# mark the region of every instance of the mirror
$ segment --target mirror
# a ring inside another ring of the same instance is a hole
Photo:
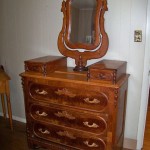
[[[70,19],[71,29],[69,37],[71,43],[80,43],[80,44],[84,43],[88,44],[92,44],[94,43],[95,31],[95,19],[97,2],[96,0],[72,0],[71,5],[71,17]]]
[[[68,11],[66,11],[67,20],[66,29],[65,42],[68,47],[74,49],[78,48],[79,49],[93,50],[94,49],[100,44],[100,31],[98,31],[99,22],[98,22],[96,18],[99,18],[100,12],[100,5],[98,5],[97,0],[70,0],[66,5],[68,9]]]
[[[65,56],[75,59],[76,66],[74,70],[77,71],[82,71],[87,70],[86,63],[87,65],[87,60],[93,59],[100,58],[106,54],[108,47],[108,37],[104,29],[104,14],[107,9],[107,1],[105,0],[63,0],[62,5],[62,7],[61,12],[62,10],[64,16],[62,29],[58,37],[58,47],[60,52]]]

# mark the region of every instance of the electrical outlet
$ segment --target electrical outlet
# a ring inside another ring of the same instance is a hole
[[[142,30],[135,30],[134,33],[134,42],[142,42]]]

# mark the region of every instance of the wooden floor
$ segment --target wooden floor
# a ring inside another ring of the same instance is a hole
[[[10,128],[8,120],[2,119],[4,118],[0,117],[0,150],[29,150],[26,139],[25,125],[26,124],[15,121],[13,121],[14,132],[13,130],[13,133],[10,129]],[[42,149],[37,149],[40,150],[44,150]]]
[[[150,107],[148,108],[147,117],[146,126],[144,139],[144,143],[143,150],[150,150]]]
[[[25,125],[26,124],[22,123],[16,121],[13,121],[14,130],[13,133],[10,129],[8,120],[6,120],[1,117],[0,118],[0,150],[29,150],[29,149],[27,145],[25,129]],[[44,150],[42,149],[37,149],[40,150]],[[128,149],[124,149],[122,150],[126,150]]]

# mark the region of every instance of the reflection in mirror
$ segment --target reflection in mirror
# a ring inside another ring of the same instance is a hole
[[[73,43],[83,43],[92,44],[94,43],[95,33],[95,18],[96,12],[97,0],[72,0],[71,3],[71,26],[70,41]]]

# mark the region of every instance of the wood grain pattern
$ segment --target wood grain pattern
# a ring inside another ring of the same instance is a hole
[[[89,65],[88,80],[91,81],[100,82],[102,81],[104,83],[116,84],[119,79],[124,75],[126,74],[126,65],[127,63],[123,61],[107,60],[103,60],[99,62],[91,65],[90,67]]]
[[[6,101],[8,113],[10,124],[12,132],[13,130],[12,117],[11,104],[10,97],[9,82],[10,78],[5,72],[1,66],[0,71],[0,91],[2,106],[3,111],[5,119],[6,117],[6,111],[5,102],[5,98],[6,96]]]
[[[62,11],[64,16],[63,18],[63,22],[62,29],[58,37],[58,48],[61,54],[67,57],[70,57],[76,60],[75,61],[76,66],[74,69],[77,71],[83,71],[87,70],[86,66],[87,64],[87,60],[100,58],[104,56],[106,53],[108,49],[108,37],[106,31],[105,33],[104,24],[104,14],[107,9],[107,1],[105,0],[97,0],[97,4],[95,20],[95,35],[96,43],[92,45],[80,43],[81,44],[71,44],[69,37],[70,33],[71,23],[70,19],[71,17],[71,8],[70,3],[71,5],[71,0],[67,0],[62,2],[62,7],[61,11]],[[77,50],[79,49],[84,49],[88,51],[81,52]],[[74,50],[70,50],[71,47]]]
[[[124,135],[125,113],[127,89],[128,81],[128,75],[125,75],[120,78],[116,84],[102,82],[102,83],[87,80],[88,76],[87,77],[88,72],[84,73],[80,72],[76,73],[72,70],[73,71],[64,70],[60,69],[61,70],[49,73],[46,77],[36,73],[26,72],[21,74],[22,78],[25,98],[25,106],[27,122],[27,134],[28,144],[30,148],[40,147],[49,149],[58,150],[72,150],[79,149],[86,150],[84,149],[93,150],[112,150],[121,149],[122,147]]]
[[[28,72],[35,72],[45,76],[46,75],[50,73],[50,72],[54,72],[54,71],[66,68],[67,62],[67,61],[66,57],[56,56],[43,56],[45,57],[35,58],[37,59],[28,60],[24,62],[25,64],[25,70]]]

